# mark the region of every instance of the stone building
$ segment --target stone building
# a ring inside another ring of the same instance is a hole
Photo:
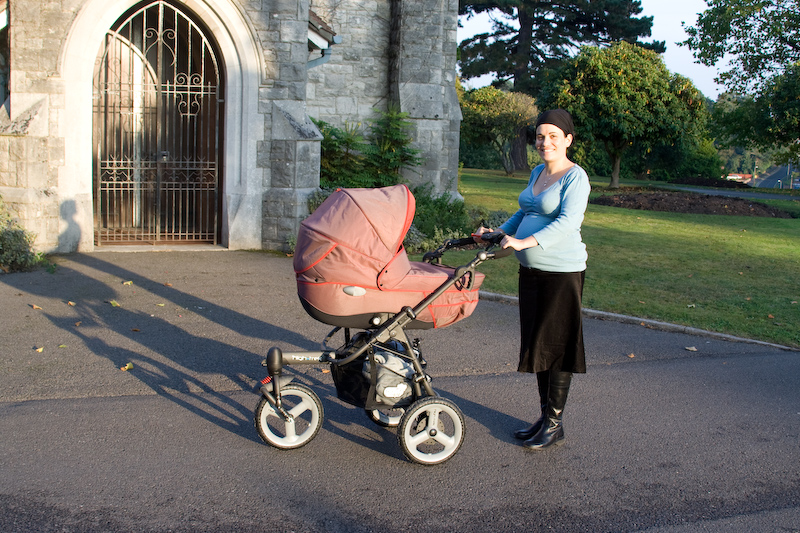
[[[0,0],[0,139],[0,195],[25,228],[36,234],[36,249],[48,252],[90,251],[98,247],[119,244],[212,243],[233,249],[282,248],[307,212],[306,199],[319,185],[320,135],[310,116],[337,125],[363,123],[394,101],[412,117],[416,146],[425,158],[424,165],[405,176],[413,183],[432,183],[438,192],[455,191],[460,113],[454,88],[457,6],[455,0],[187,0]]]

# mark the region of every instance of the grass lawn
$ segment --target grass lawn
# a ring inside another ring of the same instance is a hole
[[[583,225],[583,234],[589,255],[583,306],[593,309],[647,318],[791,346],[800,346],[800,218],[776,219],[714,215],[693,215],[632,210],[590,204]],[[508,177],[501,172],[464,169],[458,188],[468,205],[481,205],[492,210],[516,211],[516,197],[528,181],[527,174]],[[516,294],[517,262],[511,257],[482,265],[481,270],[487,274],[484,289],[505,294]],[[771,205],[797,213],[799,201],[786,199],[769,201]],[[594,190],[603,189],[609,181],[606,177],[591,180]],[[448,264],[460,263],[461,257],[449,256]]]

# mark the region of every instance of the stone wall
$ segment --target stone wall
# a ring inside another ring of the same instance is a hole
[[[65,146],[63,137],[58,134],[59,117],[64,107],[64,86],[54,75],[57,71],[61,47],[73,14],[61,9],[61,3],[33,0],[10,2],[8,35],[10,71],[8,81],[10,97],[0,111],[0,193],[7,205],[29,231],[36,235],[35,247],[45,250],[52,250],[58,247],[61,208],[58,192],[59,169],[64,164]]]
[[[386,109],[392,92],[415,123],[415,141],[426,163],[406,176],[411,183],[430,182],[440,191],[455,191],[460,114],[454,89],[457,5],[454,0],[409,0],[401,2],[400,52],[391,87],[388,61],[390,9],[389,0],[315,0],[312,7],[308,0],[183,0],[176,4],[194,13],[217,39],[225,68],[226,89],[221,243],[230,248],[284,249],[307,213],[307,197],[319,187],[320,134],[308,117],[317,117],[337,125],[366,121],[377,116],[373,109]],[[47,252],[93,251],[95,244],[92,169],[92,80],[96,58],[106,32],[121,15],[137,4],[136,0],[17,0],[10,2],[7,55],[9,100],[0,110],[0,194],[25,228],[36,234],[36,249]],[[308,10],[311,6],[344,40],[333,47],[330,62],[308,70]]]
[[[333,47],[331,61],[310,71],[307,104],[309,115],[340,127],[346,123],[363,125],[371,118],[377,118],[375,109],[386,110],[393,94],[399,95],[401,111],[407,112],[414,125],[414,147],[420,150],[424,163],[421,168],[406,171],[404,177],[412,184],[431,183],[439,193],[448,191],[457,195],[458,150],[461,115],[455,88],[456,41],[458,3],[454,0],[403,0],[399,2],[399,47],[395,75],[390,77],[389,57],[391,9],[390,0],[374,0],[365,2],[356,0],[312,0],[312,7],[342,38],[342,43]]]

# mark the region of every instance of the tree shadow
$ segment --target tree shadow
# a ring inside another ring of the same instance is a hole
[[[253,406],[243,406],[229,394],[233,391],[255,391],[261,374],[266,374],[259,364],[271,344],[295,346],[305,350],[318,349],[319,341],[267,321],[254,318],[243,312],[155,280],[152,276],[128,269],[102,259],[95,254],[70,254],[59,267],[56,274],[39,273],[3,276],[2,282],[27,293],[72,304],[68,312],[42,310],[41,314],[63,333],[51,333],[52,337],[65,338],[64,332],[79,339],[91,353],[108,360],[117,368],[133,363],[130,374],[156,394],[169,399],[190,412],[238,435],[258,441],[252,422]],[[153,301],[163,302],[164,308],[183,310],[189,316],[196,309],[194,320],[176,321],[174,313],[157,316],[144,305],[153,306]],[[124,280],[138,291],[139,297],[126,299],[119,280]],[[240,342],[243,337],[250,342],[245,346]]]

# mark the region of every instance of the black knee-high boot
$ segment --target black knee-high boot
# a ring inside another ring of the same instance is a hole
[[[524,448],[534,450],[543,449],[562,442],[564,438],[564,434],[562,422],[563,412],[572,378],[572,373],[551,371],[548,390],[547,405],[542,425],[537,433],[523,443]]]
[[[530,427],[519,430],[514,433],[514,437],[521,440],[526,440],[531,438],[540,430],[546,413],[548,398],[548,393],[550,374],[550,370],[536,373],[541,409],[541,417],[532,425]]]

